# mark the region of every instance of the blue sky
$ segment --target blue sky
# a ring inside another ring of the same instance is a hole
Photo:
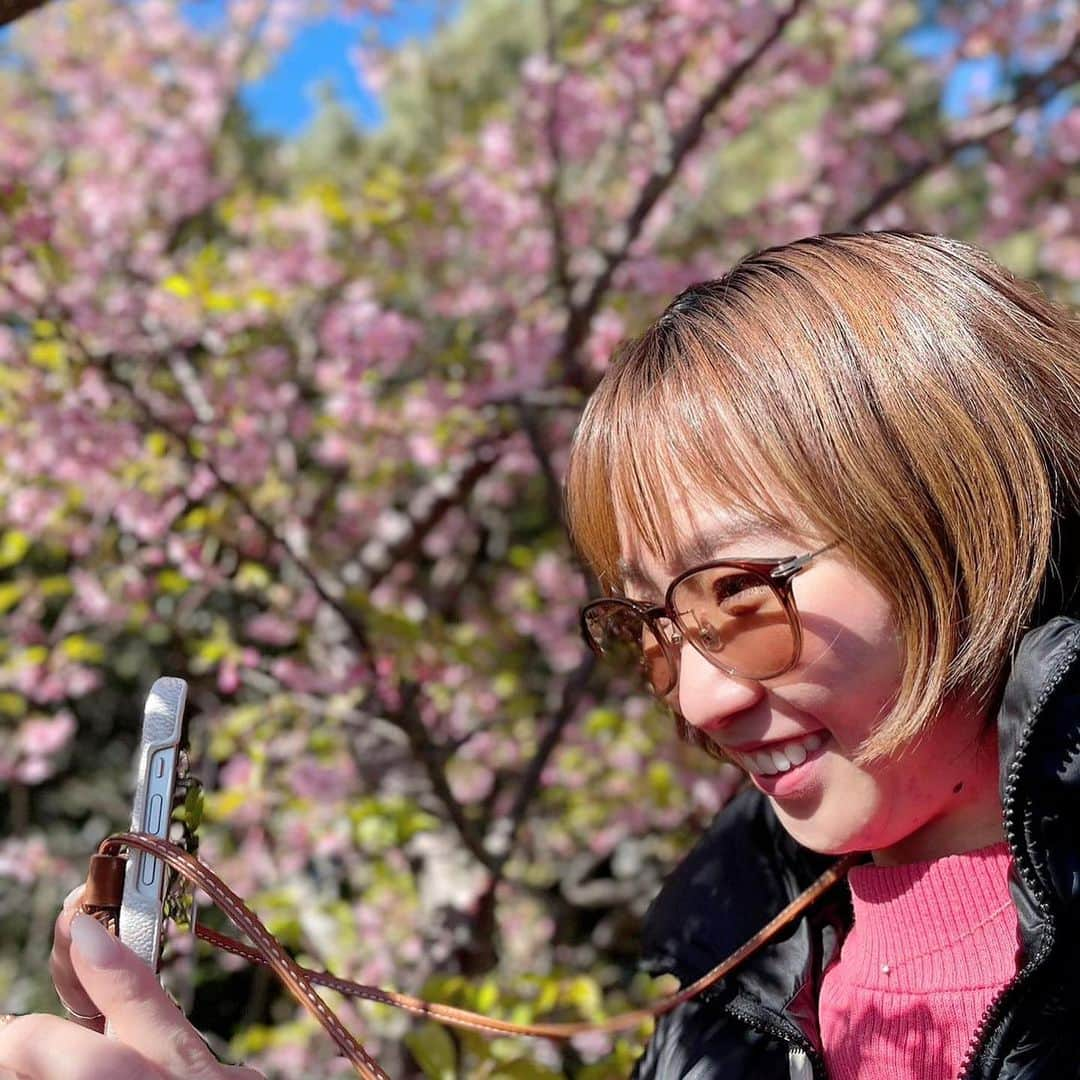
[[[381,115],[378,102],[359,82],[347,55],[372,20],[366,17],[346,18],[334,17],[318,21],[306,26],[268,75],[246,89],[244,96],[260,129],[288,136],[301,132],[315,111],[315,86],[327,83],[364,126],[378,125]],[[1001,62],[994,57],[959,62],[943,92],[942,107],[947,116],[959,116],[965,112],[969,93],[994,86],[1001,76]],[[380,37],[390,45],[428,37],[434,29],[438,0],[397,0],[390,16],[379,19]],[[948,49],[956,34],[932,22],[931,9],[926,11],[927,21],[907,38],[915,53],[929,57]],[[186,7],[198,23],[210,21],[221,12],[221,0],[188,0]]]
[[[378,100],[361,85],[349,59],[350,49],[377,25],[369,15],[327,17],[307,23],[269,73],[245,89],[244,98],[259,129],[289,137],[303,130],[316,110],[316,89],[320,84],[332,87],[336,96],[365,127],[377,126],[382,118]],[[390,46],[430,37],[441,13],[457,9],[463,0],[395,0],[391,14],[377,20],[379,38]],[[1001,59],[991,56],[959,61],[944,88],[941,108],[948,117],[962,116],[969,108],[969,97],[992,91],[1004,73]],[[922,0],[924,23],[906,38],[915,53],[928,58],[945,51],[955,41],[955,33],[935,22],[935,0]],[[183,0],[183,9],[194,24],[209,28],[222,18],[225,0]],[[1047,110],[1053,115],[1068,106],[1064,95]],[[527,4],[537,0],[518,0]]]
[[[353,17],[331,17],[311,22],[303,28],[273,68],[263,78],[247,87],[243,96],[258,126],[263,130],[284,135],[296,134],[304,128],[315,111],[316,88],[320,83],[332,86],[338,99],[366,126],[376,126],[382,118],[379,103],[359,82],[349,58],[349,52],[376,23],[370,16],[360,15]],[[391,15],[377,19],[380,40],[392,47],[412,39],[424,40],[435,30],[440,6],[438,0],[397,0]],[[223,6],[221,0],[186,0],[185,11],[191,21],[201,26],[211,26],[221,18]]]

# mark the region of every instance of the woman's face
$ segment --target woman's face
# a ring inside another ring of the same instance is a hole
[[[716,743],[771,800],[784,827],[803,845],[821,852],[873,851],[879,861],[912,861],[983,846],[1001,838],[995,738],[982,737],[982,717],[956,707],[941,714],[928,732],[902,755],[863,766],[853,756],[892,703],[900,687],[902,650],[892,609],[882,592],[849,562],[844,542],[814,559],[792,584],[804,640],[799,660],[789,672],[764,682],[734,677],[716,668],[688,644],[681,647],[679,681],[667,700],[699,732]],[[622,537],[626,596],[660,603],[673,575],[709,558],[776,558],[813,551],[836,538],[782,533],[711,503],[687,498],[677,507],[675,550],[686,553],[675,565],[664,565],[627,532]]]

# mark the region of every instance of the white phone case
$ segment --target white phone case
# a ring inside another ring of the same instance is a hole
[[[137,767],[131,830],[168,838],[188,684],[181,678],[163,677],[153,683],[145,705],[140,756]],[[160,860],[144,852],[134,852],[128,861],[119,924],[120,938],[157,972],[161,944],[163,891],[166,869]]]

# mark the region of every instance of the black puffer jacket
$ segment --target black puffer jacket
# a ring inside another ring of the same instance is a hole
[[[974,1080],[1080,1079],[1080,621],[1061,617],[1027,634],[1016,656],[998,716],[1005,832],[1014,859],[1009,885],[1019,914],[1021,942],[1017,975],[989,1009],[973,1036],[962,1076]],[[718,985],[662,1018],[633,1076],[640,1080],[826,1080],[817,1024],[817,999],[823,970],[835,954],[852,918],[846,886],[837,886],[805,916]],[[685,986],[725,957],[807,886],[832,861],[800,847],[783,831],[763,795],[749,790],[732,801],[670,878],[648,912],[645,933],[646,966],[655,973],[673,972]]]

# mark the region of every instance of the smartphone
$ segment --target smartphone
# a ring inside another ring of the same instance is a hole
[[[183,788],[186,757],[185,711],[187,700],[187,683],[181,678],[161,677],[154,682],[145,703],[140,748],[136,759],[135,790],[130,831],[146,833],[165,839],[169,838],[177,794]],[[146,852],[133,851],[126,866],[123,899],[119,917],[119,935],[121,940],[141,957],[156,974],[160,964],[165,911],[165,887],[169,869],[160,860]]]

